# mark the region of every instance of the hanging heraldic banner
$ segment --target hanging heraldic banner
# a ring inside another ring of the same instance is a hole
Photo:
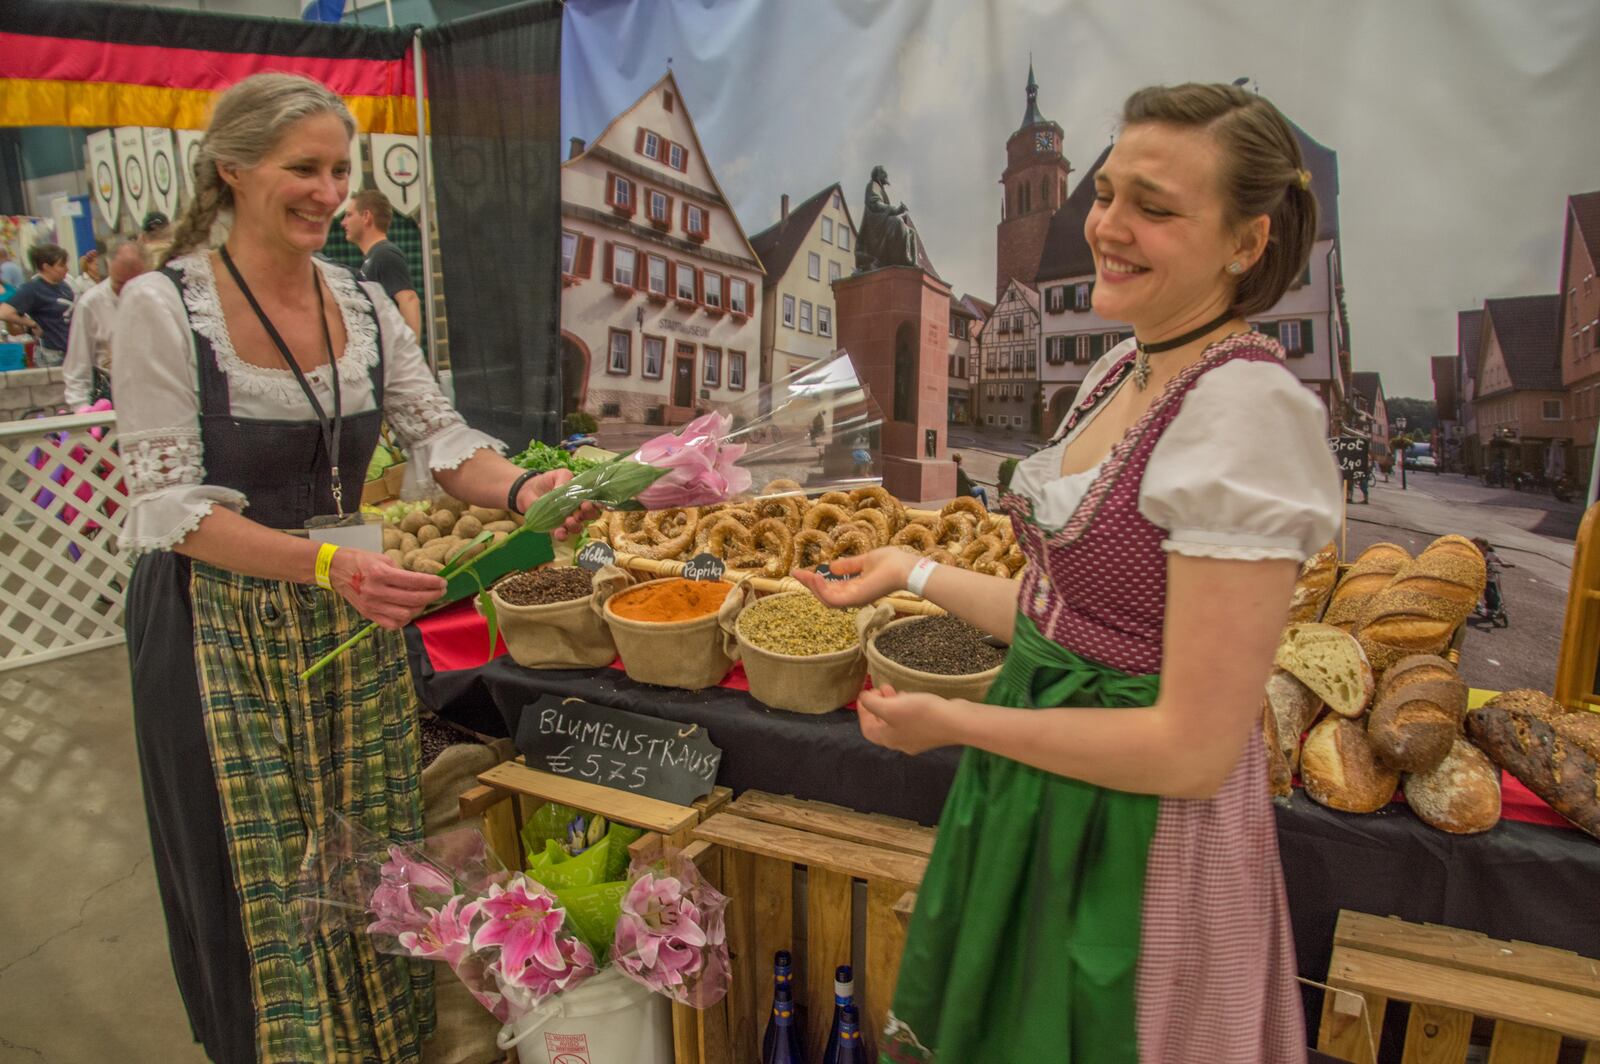
[[[171,130],[162,128],[146,127],[144,131],[146,159],[149,167],[149,196],[151,208],[163,212],[170,220],[175,217],[178,209],[178,195],[179,191],[174,138]]]
[[[357,133],[351,140],[350,152],[351,166],[349,177],[348,194],[353,195],[361,190],[364,186],[363,134]]]
[[[203,130],[179,130],[175,132],[176,140],[176,157],[182,177],[180,195],[181,203],[186,204],[195,195],[194,178],[194,165],[198,157],[199,148],[204,136]]]
[[[375,185],[387,196],[396,212],[412,217],[417,216],[421,202],[421,171],[416,138],[412,136],[374,133],[370,137]]]
[[[150,190],[149,173],[145,155],[144,127],[120,127],[115,130],[115,139],[119,173],[121,178],[124,205],[131,215],[135,226],[140,224],[150,208]]]
[[[120,210],[121,188],[112,129],[104,129],[91,134],[86,138],[89,182],[92,197],[107,227],[115,231]]]

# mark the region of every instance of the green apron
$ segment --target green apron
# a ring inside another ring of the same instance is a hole
[[[1136,1064],[1135,985],[1147,851],[1156,825],[1159,797],[1107,790],[969,747],[964,754],[940,819],[937,842],[917,897],[880,1060],[890,1062]],[[1027,618],[1019,614],[1010,653],[985,701],[1017,708],[1149,706],[1158,695],[1159,676],[1132,676],[1085,659],[1046,639]]]

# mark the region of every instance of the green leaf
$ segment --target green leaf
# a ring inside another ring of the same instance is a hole
[[[489,531],[482,531],[470,541],[459,548],[449,559],[439,575],[446,578],[463,568],[467,560],[464,556],[476,546],[492,541],[494,533]]]
[[[485,590],[480,590],[477,597],[479,605],[487,623],[489,643],[488,658],[493,659],[498,641],[498,630],[497,611],[491,595]]]

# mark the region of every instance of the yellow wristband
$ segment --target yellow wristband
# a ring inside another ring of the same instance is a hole
[[[320,546],[317,554],[314,573],[317,585],[325,589],[332,589],[331,576],[331,568],[333,557],[339,548],[337,544],[329,542],[324,542]]]

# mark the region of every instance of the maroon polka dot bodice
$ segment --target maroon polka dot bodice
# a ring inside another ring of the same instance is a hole
[[[1185,396],[1204,373],[1235,360],[1282,362],[1276,343],[1255,333],[1240,333],[1212,345],[1201,359],[1175,376],[1148,410],[1112,449],[1066,526],[1055,532],[1034,525],[1032,500],[1021,494],[1006,494],[1003,503],[1028,562],[1020,585],[1019,608],[1047,638],[1090,660],[1136,675],[1159,673],[1162,659],[1167,557],[1161,546],[1168,532],[1147,520],[1139,510],[1140,487],[1152,450],[1181,408]],[[1055,440],[1064,437],[1090,410],[1110,396],[1133,367],[1135,352],[1131,350],[1114,364],[1092,390],[1079,399]]]

